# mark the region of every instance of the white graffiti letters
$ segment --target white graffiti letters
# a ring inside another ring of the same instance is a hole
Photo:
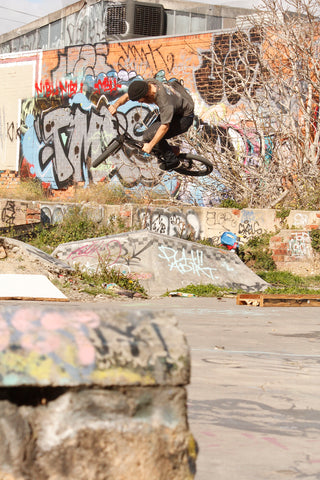
[[[203,252],[198,250],[190,252],[190,256],[187,255],[186,250],[182,248],[180,256],[178,251],[172,248],[161,245],[159,248],[160,251],[159,258],[166,260],[171,271],[175,269],[180,273],[184,274],[191,273],[195,274],[199,276],[203,275],[213,280],[217,278],[217,276],[215,273],[218,269],[211,267],[205,267],[203,264]]]

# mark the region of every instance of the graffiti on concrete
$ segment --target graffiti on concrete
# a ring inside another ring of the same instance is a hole
[[[292,225],[297,228],[304,228],[308,225],[309,221],[309,217],[307,213],[299,212],[295,212],[292,219]]]
[[[2,113],[0,110],[0,143],[3,149],[3,143],[7,140],[11,143],[15,142],[20,136],[20,128],[17,123],[18,122],[12,121],[6,121],[4,112],[2,109]]]
[[[199,277],[204,276],[214,281],[220,279],[221,275],[221,268],[225,269],[228,271],[233,271],[233,266],[228,262],[223,260],[219,262],[219,268],[206,265],[204,259],[204,252],[200,250],[191,250],[189,254],[187,253],[185,247],[180,251],[171,247],[168,247],[164,245],[159,245],[159,258],[165,260],[167,263],[170,271],[176,270],[180,273],[184,274],[193,273]]]
[[[138,316],[118,312],[116,322],[112,318],[91,309],[60,311],[50,309],[16,308],[0,313],[0,377],[2,386],[14,386],[22,384],[43,385],[107,384],[115,381],[114,370],[108,374],[108,369],[121,368],[120,376],[127,384],[138,383],[153,384],[158,374],[163,375],[158,380],[163,380],[167,374],[170,378],[173,364],[179,361],[177,355],[183,352],[175,352],[169,340],[165,340],[165,326],[155,319],[154,315]],[[154,372],[156,364],[158,373]]]
[[[243,220],[245,221],[239,223],[239,235],[246,239],[247,239],[253,236],[257,236],[262,234],[263,230],[259,225],[259,222],[257,221],[250,222],[249,220]]]
[[[22,139],[23,162],[27,162],[31,176],[35,176],[45,182],[49,182],[51,188],[60,189],[76,182],[83,182],[88,186],[93,177],[90,168],[91,161],[100,155],[117,132],[112,121],[112,117],[106,106],[106,102],[101,100],[96,108],[82,93],[73,97],[72,105],[68,107],[57,107],[41,112],[37,115],[27,114],[26,119],[26,130]],[[145,159],[142,154],[137,154],[128,158],[124,150],[120,151],[110,159],[107,164],[97,170],[109,178],[117,176],[121,183],[131,187],[140,184],[147,186],[151,186],[160,181],[161,172],[150,162],[147,166]],[[124,114],[120,115],[120,119],[126,129],[131,129],[134,136],[133,122],[144,122],[149,112],[146,108],[133,107]],[[156,169],[158,171],[157,175],[153,174]],[[139,131],[135,135],[139,136]]]
[[[50,204],[52,205],[48,204],[46,205],[42,205],[41,208],[41,222],[44,224],[54,225],[55,224],[61,223],[64,217],[68,212],[69,210],[68,206],[60,204],[61,205]]]
[[[16,206],[15,201],[9,200],[7,200],[5,205],[1,213],[1,219],[2,223],[6,226],[11,226],[15,224],[16,212]]]
[[[238,220],[237,216],[233,214],[230,210],[221,210],[223,211],[215,210],[208,210],[206,213],[206,223],[209,229],[214,228],[220,227],[224,231],[228,231],[228,230],[232,231],[237,228],[238,224]]]
[[[288,244],[288,251],[290,255],[297,258],[306,257],[311,258],[313,255],[313,250],[311,244],[311,238],[308,232],[295,232],[290,235],[290,238]]]
[[[139,209],[137,212],[137,217],[141,226],[153,232],[181,238],[185,238],[197,240],[201,237],[201,228],[198,216],[195,212],[191,210],[186,212],[185,214],[180,211],[175,212],[161,208],[151,211],[147,211],[144,209]]]
[[[162,337],[159,327],[156,323],[151,321],[147,329],[145,331],[145,325],[138,324],[132,325],[128,328],[127,324],[121,325],[120,321],[115,330],[116,339],[112,338],[109,331],[115,327],[104,323],[90,331],[90,339],[95,349],[96,359],[96,365],[99,370],[104,370],[112,368],[124,368],[131,364],[131,368],[137,369],[145,366],[146,357],[145,356],[145,350],[146,340],[154,352],[163,352],[166,359],[168,372],[173,365],[172,359],[165,341]],[[157,354],[152,354],[149,358],[150,365],[155,365]],[[117,345],[121,344],[121,353],[117,348],[113,348]]]
[[[82,242],[71,247],[66,246],[66,252],[63,252],[63,257],[65,256],[67,262],[74,265],[77,265],[87,271],[93,273],[97,272],[102,267],[106,265],[110,268],[115,268],[124,274],[131,275],[131,267],[140,267],[145,268],[142,262],[142,256],[152,245],[152,240],[142,241],[138,238],[133,238],[129,237],[124,243],[121,239],[111,239],[107,237],[93,239],[87,242]],[[144,278],[150,278],[150,274],[147,270],[138,273],[142,274]],[[69,248],[72,250],[66,254]]]

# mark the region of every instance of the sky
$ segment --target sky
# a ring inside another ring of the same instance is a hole
[[[13,0],[0,0],[0,35],[22,26],[55,11],[76,2],[76,0]],[[201,0],[202,3],[206,3],[220,5],[226,5],[236,7],[252,8],[257,4],[257,0],[222,0],[218,2],[210,0]]]

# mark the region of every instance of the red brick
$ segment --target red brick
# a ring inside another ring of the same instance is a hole
[[[29,215],[35,215],[40,213],[39,210],[40,209],[33,209],[27,208],[26,212],[28,216]]]
[[[270,241],[275,242],[282,242],[283,240],[283,238],[279,236],[273,236],[275,237],[271,237],[270,240]]]
[[[129,217],[131,216],[131,212],[129,211],[121,211],[120,214],[120,216],[125,217]]]
[[[272,257],[275,263],[282,262],[284,261],[284,255],[272,255]]]
[[[286,249],[276,248],[278,249],[274,249],[272,250],[274,255],[286,255],[288,253],[287,249]]]

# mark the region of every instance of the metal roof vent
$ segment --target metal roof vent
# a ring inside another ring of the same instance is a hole
[[[136,3],[135,7],[134,26],[134,35],[153,36],[158,36],[163,34],[164,20],[164,10],[162,5],[152,5],[148,4]]]
[[[108,36],[113,35],[122,35],[126,34],[127,30],[126,17],[126,5],[122,4],[118,5],[107,6],[106,13],[106,33]]]
[[[129,0],[124,3],[113,4],[106,7],[106,16],[105,20],[107,37],[118,36],[122,36],[122,38],[130,38],[146,36],[160,36],[165,34],[165,11],[163,6],[139,2]]]

